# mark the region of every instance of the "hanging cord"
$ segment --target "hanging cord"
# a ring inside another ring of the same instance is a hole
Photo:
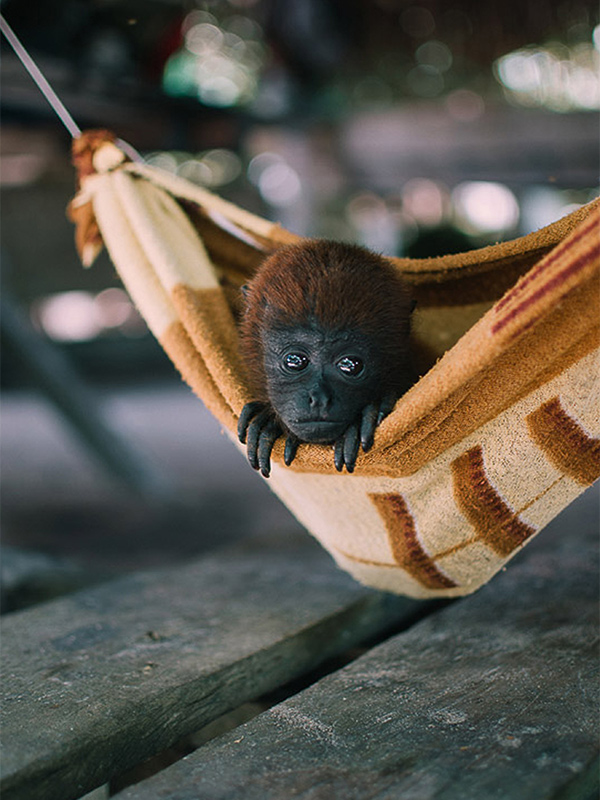
[[[2,14],[0,14],[0,29],[11,46],[19,59],[72,137],[77,138],[81,136],[82,132],[35,62],[18,38]],[[132,146],[118,138],[115,143],[122,151],[134,161],[143,162],[143,158]]]

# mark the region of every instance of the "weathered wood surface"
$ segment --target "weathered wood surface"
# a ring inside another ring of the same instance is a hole
[[[275,800],[285,798],[363,800],[544,800],[590,800],[597,797],[598,709],[598,574],[596,525],[583,530],[558,529],[532,543],[511,566],[482,590],[439,611],[302,692],[187,757],[164,772],[118,795],[118,800]]]
[[[308,536],[299,541],[240,546],[214,555],[182,568],[130,576],[33,609],[9,615],[2,621],[2,779],[0,785],[3,800],[67,800],[78,797],[115,774],[143,760],[234,707],[284,683],[333,656],[414,614],[420,604],[365,589],[335,567],[332,561]]]

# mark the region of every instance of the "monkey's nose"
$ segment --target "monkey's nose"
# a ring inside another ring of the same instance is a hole
[[[308,396],[309,404],[312,411],[317,411],[321,413],[328,411],[331,405],[331,397],[323,385],[318,385],[309,390]]]

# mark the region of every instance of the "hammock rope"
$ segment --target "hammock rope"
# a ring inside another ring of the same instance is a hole
[[[3,15],[0,13],[0,30],[25,68],[64,126],[73,139],[80,137],[82,131],[35,61],[15,33]],[[143,162],[141,155],[128,143],[119,139],[118,142],[120,147],[132,161]]]

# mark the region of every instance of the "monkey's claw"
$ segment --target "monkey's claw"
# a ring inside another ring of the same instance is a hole
[[[360,441],[363,451],[366,452],[372,447],[374,439],[374,434],[378,423],[379,411],[379,403],[370,403],[362,411],[360,427]]]
[[[394,408],[397,398],[395,394],[388,394],[381,401],[370,403],[364,408],[361,415],[360,430],[360,439],[362,448],[365,453],[373,446],[375,431],[378,426],[382,421]]]
[[[352,423],[346,430],[343,435],[336,440],[334,450],[334,463],[337,471],[341,472],[345,465],[348,472],[353,473],[360,446],[360,431],[358,423]]]
[[[286,440],[284,455],[284,462],[286,466],[290,466],[296,455],[298,448],[300,444],[300,440],[292,434],[290,432]]]
[[[255,470],[259,470],[264,477],[268,478],[270,474],[270,458],[275,441],[282,435],[283,430],[274,412],[270,406],[259,401],[255,401],[245,405],[241,412],[238,424],[238,437],[242,443],[247,443],[247,452],[249,463]]]
[[[385,396],[382,400],[379,407],[379,413],[377,419],[377,426],[381,423],[385,417],[389,415],[393,410],[399,397],[394,392]]]
[[[350,474],[354,471],[359,451],[361,447],[365,453],[373,446],[375,431],[380,422],[393,410],[397,397],[391,393],[378,402],[369,403],[363,410],[358,421],[350,425],[339,439],[335,442],[334,455],[334,464],[338,472],[343,471],[344,465]]]
[[[237,430],[239,441],[243,444],[247,443],[246,442],[247,433],[249,424],[253,418],[261,411],[266,408],[266,404],[259,401],[254,401],[246,404],[242,410],[238,422]]]

